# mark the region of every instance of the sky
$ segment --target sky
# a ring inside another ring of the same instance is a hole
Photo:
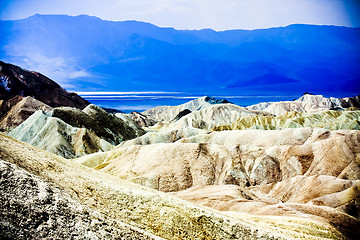
[[[117,21],[128,20],[137,20],[151,23],[161,27],[173,27],[177,29],[198,29],[211,28],[215,30],[244,29],[255,29],[285,26],[296,23],[324,25],[332,25],[352,27],[360,27],[360,0],[0,0],[0,20],[9,20],[22,19],[37,14],[64,14],[74,16],[84,14],[98,17],[105,20]]]

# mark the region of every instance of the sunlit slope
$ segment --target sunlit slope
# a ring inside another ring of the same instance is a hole
[[[359,227],[360,167],[359,163],[360,151],[359,145],[360,131],[354,130],[341,130],[333,131],[317,128],[295,128],[282,130],[236,130],[205,133],[181,139],[173,143],[160,143],[154,144],[135,142],[118,146],[112,151],[84,156],[74,161],[122,179],[126,179],[165,192],[172,192],[179,197],[220,210],[280,216],[295,216],[316,219],[332,224],[341,231],[351,236],[360,236]]]
[[[82,204],[100,212],[104,216],[131,224],[153,234],[170,239],[204,239],[208,238],[215,239],[278,239],[301,238],[314,239],[325,238],[329,239],[344,238],[341,234],[325,223],[316,221],[293,218],[286,219],[277,225],[276,218],[244,216],[238,218],[234,217],[228,217],[214,210],[206,209],[153,190],[139,186],[101,172],[84,167],[16,140],[1,134],[0,139],[0,155],[1,159],[8,161],[39,177],[43,180],[57,187]]]
[[[315,128],[322,128],[330,130],[348,129],[353,130],[360,130],[360,111],[340,111],[329,110],[312,113],[289,112],[277,117],[271,116],[251,116],[240,118],[230,124],[217,126],[212,129],[217,131],[224,130],[235,130],[256,129],[273,130],[277,129],[296,128],[308,127]]]

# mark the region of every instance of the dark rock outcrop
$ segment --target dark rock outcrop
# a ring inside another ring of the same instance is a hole
[[[229,103],[233,103],[225,99],[217,99],[213,97],[207,96],[205,98],[205,102],[207,102],[211,104],[220,104]]]
[[[70,93],[53,81],[40,73],[25,70],[17,66],[0,61],[0,98],[4,100],[10,99],[18,95],[26,97],[26,96],[30,96],[52,107],[57,107],[64,106],[75,107],[81,109],[85,108],[90,103],[74,93]]]
[[[191,113],[192,111],[188,109],[185,109],[180,112],[178,114],[174,119],[173,121],[176,121],[185,116]]]
[[[95,105],[92,104],[88,106],[82,111],[85,113],[93,119],[98,125],[102,127],[107,131],[109,131],[109,130],[115,134],[115,137],[121,134],[122,138],[119,142],[114,143],[116,144],[120,143],[120,142],[125,140],[129,140],[141,135],[145,134],[145,131],[141,131],[140,129],[135,129],[126,124],[123,120],[117,117],[113,114],[110,114],[105,111],[101,108]]]
[[[102,107],[102,109],[109,113],[115,114],[118,113],[123,113],[125,112],[116,109],[110,108],[108,108]]]
[[[135,129],[126,124],[123,120],[95,105],[91,104],[84,109],[82,111],[74,108],[54,108],[51,115],[62,120],[68,124],[74,127],[81,128],[85,128],[94,132],[98,136],[115,145],[116,145],[125,140],[129,140],[139,136],[145,133],[142,129]]]

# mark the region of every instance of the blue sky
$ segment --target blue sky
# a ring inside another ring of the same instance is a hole
[[[105,20],[119,21],[124,20],[136,20],[148,22],[164,27],[173,27],[179,29],[196,29],[211,28],[216,30],[239,29],[253,29],[283,26],[296,23],[345,26],[352,27],[360,27],[360,0],[355,0],[0,0],[0,20],[7,20],[21,19],[36,14],[59,14],[76,15],[85,14],[99,17]]]

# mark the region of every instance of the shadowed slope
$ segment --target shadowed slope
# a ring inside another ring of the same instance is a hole
[[[40,73],[25,70],[17,66],[0,61],[0,95],[2,99],[9,99],[17,95],[26,96],[30,96],[52,107],[57,107],[64,106],[75,107],[81,109],[85,108],[90,103],[76,94],[68,92],[53,81]]]
[[[49,106],[31,97],[16,96],[8,101],[2,101],[0,108],[0,128],[6,131],[11,130],[22,123],[36,111],[41,110],[49,112],[52,109]]]
[[[120,221],[110,218],[82,204],[80,201],[76,200],[52,184],[45,181],[39,177],[24,170],[6,161],[0,160],[0,189],[1,193],[0,198],[1,207],[0,217],[0,238],[5,239],[92,239],[160,239],[152,235],[130,225],[125,224]]]

